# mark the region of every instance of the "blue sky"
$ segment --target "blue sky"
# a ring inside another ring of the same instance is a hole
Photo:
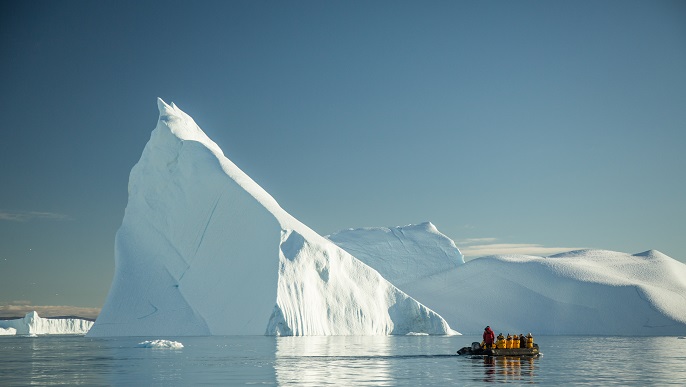
[[[686,155],[686,1],[371,1],[218,2],[51,1],[10,1],[0,3],[0,127],[0,313],[11,305],[64,305],[99,309],[106,296],[114,270],[113,241],[126,205],[128,173],[137,160],[157,120],[157,96],[189,113],[230,159],[267,190],[290,213],[323,235],[350,227],[403,225],[431,221],[470,257],[496,252],[549,253],[578,248],[598,248],[633,253],[654,249],[686,262]]]

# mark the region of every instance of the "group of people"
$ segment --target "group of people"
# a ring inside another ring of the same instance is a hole
[[[500,349],[511,348],[533,348],[533,337],[530,332],[526,337],[522,334],[518,335],[510,335],[509,332],[506,339],[501,332],[498,336],[497,341],[493,330],[488,325],[483,332],[483,342],[482,344],[483,348],[496,348]]]

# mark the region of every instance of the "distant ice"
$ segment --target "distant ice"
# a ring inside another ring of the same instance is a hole
[[[0,327],[0,336],[16,335],[17,331],[15,328],[7,327],[9,328],[4,328]],[[2,320],[0,320],[0,325],[2,324]]]
[[[20,335],[24,336],[47,335],[63,335],[67,334],[74,335],[85,335],[94,323],[92,321],[75,318],[41,318],[37,312],[33,311],[26,314],[25,318],[8,320],[0,320],[0,335]]]

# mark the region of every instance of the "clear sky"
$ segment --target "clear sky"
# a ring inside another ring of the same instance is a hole
[[[636,253],[654,248],[685,263],[686,257],[686,1],[542,1],[187,1],[3,1],[0,6],[0,313],[12,313],[11,305],[101,307],[114,271],[113,242],[126,205],[128,176],[158,119],[156,97],[173,102],[190,115],[233,161],[262,186],[290,213],[322,235],[352,227],[401,225],[430,221],[456,242],[469,259],[485,254],[517,252],[544,255],[577,248],[596,248]]]

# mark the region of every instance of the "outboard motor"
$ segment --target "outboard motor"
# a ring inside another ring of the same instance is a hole
[[[471,348],[473,351],[477,351],[481,349],[481,344],[478,342],[474,342],[471,344]]]

